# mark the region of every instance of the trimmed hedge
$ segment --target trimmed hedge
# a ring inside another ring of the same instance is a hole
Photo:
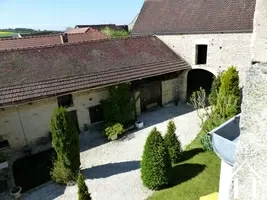
[[[78,200],[91,200],[91,197],[89,192],[88,191],[88,187],[86,185],[83,175],[80,173],[79,172],[77,183],[78,181]]]
[[[169,121],[167,129],[167,133],[165,134],[164,139],[165,144],[170,156],[170,158],[173,164],[178,163],[180,159],[182,154],[182,150],[181,143],[176,134],[175,133],[176,127],[173,121],[171,121],[173,120]]]
[[[142,158],[141,165],[141,178],[145,186],[150,189],[159,189],[169,184],[169,174],[171,167],[171,161],[162,136],[160,132],[154,127],[152,131],[150,133],[146,141]]]

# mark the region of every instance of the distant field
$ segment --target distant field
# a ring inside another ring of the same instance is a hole
[[[4,37],[11,36],[16,33],[10,32],[6,32],[0,31],[0,37]]]

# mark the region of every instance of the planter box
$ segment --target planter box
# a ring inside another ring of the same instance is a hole
[[[0,163],[0,169],[8,168],[8,164],[5,160],[5,162]]]
[[[142,122],[139,123],[135,122],[135,126],[139,129],[143,128],[144,127],[144,123]]]
[[[235,155],[236,145],[239,139],[240,133],[239,123],[240,119],[240,114],[236,116],[227,121],[220,126],[211,131],[210,133],[212,136],[212,145],[215,152],[223,161],[232,166],[233,166],[235,159],[234,160]]]

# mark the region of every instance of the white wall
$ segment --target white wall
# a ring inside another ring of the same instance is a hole
[[[221,163],[220,179],[219,190],[219,200],[230,200],[229,195],[231,186],[232,176],[232,169],[233,167],[229,165],[222,160]]]
[[[211,72],[215,74],[219,72],[226,69],[232,65],[236,66],[240,73],[240,81],[242,86],[244,83],[244,78],[245,68],[249,66],[251,61],[251,43],[252,33],[239,33],[234,34],[199,34],[177,35],[173,35],[157,36],[161,40],[179,55],[183,58],[194,68],[204,68]],[[195,65],[196,57],[196,44],[208,44],[207,61],[207,65]]]

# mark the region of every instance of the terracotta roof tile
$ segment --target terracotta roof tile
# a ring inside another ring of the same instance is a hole
[[[178,0],[145,0],[138,18],[134,26],[132,33],[133,35],[156,34],[177,34],[210,33],[233,32],[252,32],[253,28],[253,20],[256,0]]]
[[[21,101],[26,101],[30,99],[43,98],[47,96],[62,94],[79,90],[100,87],[113,84],[120,83],[177,71],[190,68],[189,66],[182,58],[177,55],[156,37],[135,37],[137,38],[117,39],[108,39],[97,41],[84,42],[73,44],[64,44],[48,47],[32,48],[20,50],[0,51],[0,104],[8,104]]]

